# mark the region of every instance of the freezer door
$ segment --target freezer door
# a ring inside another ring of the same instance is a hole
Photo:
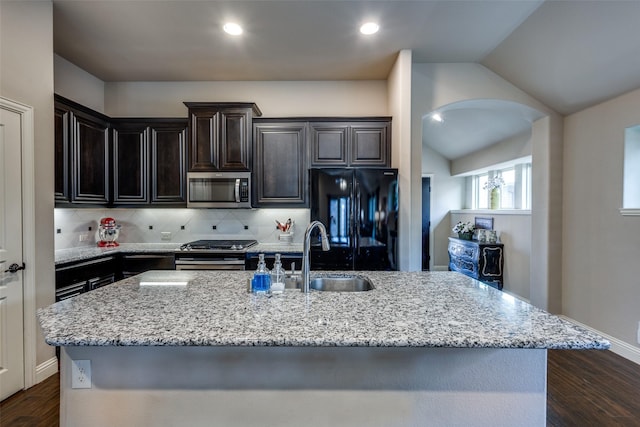
[[[359,270],[397,270],[397,252],[398,236],[397,232],[398,194],[397,169],[374,170],[360,169],[355,171],[354,192],[354,269]]]

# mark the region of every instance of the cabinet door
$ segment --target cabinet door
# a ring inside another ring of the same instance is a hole
[[[252,205],[256,207],[275,207],[279,206],[302,207],[307,205],[307,188],[306,133],[306,123],[272,123],[262,122],[254,126],[254,170],[252,183],[253,187],[253,200]]]
[[[71,112],[68,108],[56,103],[54,113],[54,117],[55,123],[54,127],[55,131],[55,173],[54,194],[56,203],[67,203],[71,201],[70,193],[71,189],[70,182],[70,139],[69,128]]]
[[[151,124],[151,204],[177,204],[182,205],[186,204],[186,139],[187,125],[186,121],[178,121],[174,122]]]
[[[349,125],[345,123],[315,122],[309,124],[310,133],[311,157],[311,167],[346,167],[348,164],[348,147]]]
[[[72,114],[71,120],[72,138],[72,174],[73,178],[72,185],[72,203],[100,204],[105,205],[109,202],[109,137],[108,132],[109,126],[106,121],[83,114]]]
[[[190,154],[189,171],[214,171],[218,169],[218,158],[220,115],[216,109],[208,109],[201,108],[197,109],[190,109],[190,142],[189,146],[190,150]]]
[[[351,152],[350,165],[357,166],[365,166],[386,167],[390,166],[390,124],[387,122],[370,122],[366,123],[352,124],[351,129]]]
[[[147,126],[141,122],[137,124],[115,124],[113,131],[113,183],[114,187],[113,204],[145,204],[149,202],[148,180],[149,156],[149,132]]]
[[[239,171],[249,171],[250,159],[250,126],[249,109],[233,109],[231,110],[225,110],[220,112],[220,144],[219,151],[220,161],[218,166],[220,170]]]

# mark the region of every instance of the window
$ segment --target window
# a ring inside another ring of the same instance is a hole
[[[490,204],[491,196],[490,183],[495,182],[501,183],[498,209],[530,209],[531,201],[531,163],[525,163],[516,165],[512,167],[498,170],[493,170],[482,174],[471,176],[472,208],[477,209],[487,209],[491,207]]]

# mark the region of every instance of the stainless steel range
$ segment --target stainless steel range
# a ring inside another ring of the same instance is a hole
[[[245,270],[245,254],[247,249],[257,244],[257,240],[200,240],[183,244],[175,254],[175,264],[176,270]]]

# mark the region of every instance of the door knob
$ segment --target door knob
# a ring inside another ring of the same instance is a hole
[[[23,262],[21,266],[16,263],[11,264],[7,270],[4,270],[5,273],[9,272],[11,273],[15,273],[20,270],[24,270],[25,268],[25,263]]]

